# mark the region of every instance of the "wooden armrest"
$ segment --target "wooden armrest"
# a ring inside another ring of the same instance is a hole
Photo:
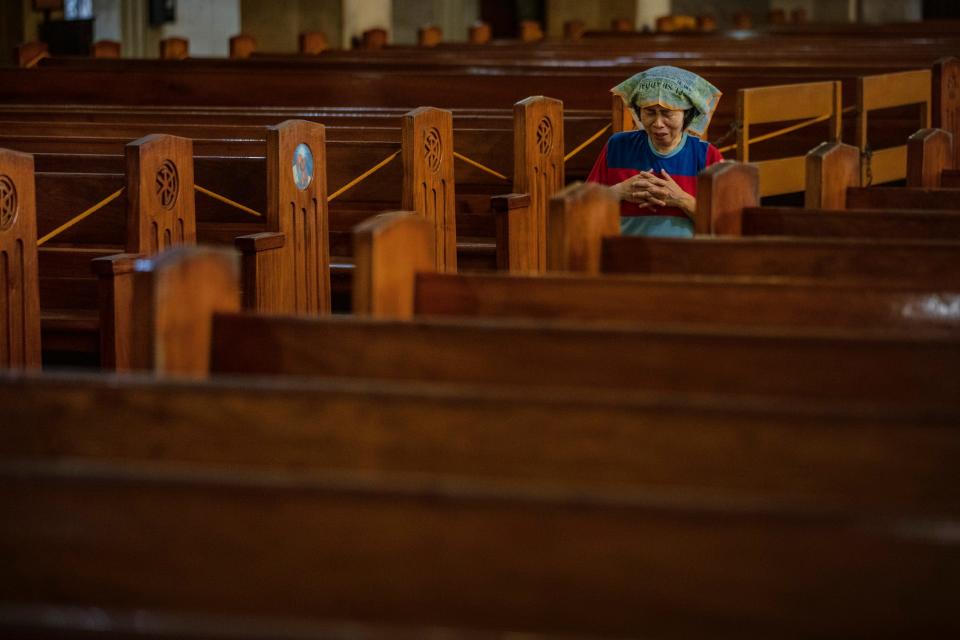
[[[530,198],[529,194],[510,193],[509,194],[494,196],[491,199],[491,210],[498,213],[508,212],[510,210],[529,206],[530,202]]]
[[[235,247],[244,254],[255,253],[280,248],[285,245],[285,234],[281,232],[261,232],[236,237],[234,241]]]
[[[125,253],[111,255],[95,258],[91,260],[91,267],[94,274],[98,276],[102,276],[119,275],[134,272],[137,261],[146,257],[145,254]]]

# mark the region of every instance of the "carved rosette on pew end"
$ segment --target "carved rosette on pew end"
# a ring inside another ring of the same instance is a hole
[[[442,272],[456,272],[457,268],[452,119],[452,112],[430,107],[421,107],[404,115],[402,121],[402,153],[404,174],[402,200],[403,209],[416,212],[433,225],[436,241],[436,269]]]
[[[193,155],[193,140],[170,135],[151,134],[126,145],[127,242],[124,253],[93,260],[93,270],[98,275],[100,295],[101,366],[123,372],[131,367],[131,350],[134,319],[132,305],[134,268],[137,259],[152,255],[175,246],[196,244],[196,234]]]
[[[41,363],[40,338],[40,309],[39,298],[34,161],[31,155],[0,148],[0,368],[39,368]]]
[[[536,230],[536,270],[541,272],[547,269],[546,243],[548,206],[551,196],[561,190],[564,185],[563,103],[558,100],[541,96],[533,96],[516,103],[514,107],[514,173],[513,192],[518,193],[529,193],[532,216]]]
[[[243,255],[243,275],[244,307],[262,312],[322,314],[330,313],[330,274],[325,128],[322,124],[299,120],[290,120],[267,129],[267,207],[265,232],[237,238],[236,245]]]

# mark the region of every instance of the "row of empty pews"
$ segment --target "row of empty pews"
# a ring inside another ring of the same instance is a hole
[[[575,42],[350,52],[308,58],[255,56],[244,60],[45,60],[31,69],[0,70],[0,371],[0,630],[13,638],[211,638],[562,637],[948,637],[960,630],[954,604],[960,587],[960,275],[960,209],[951,82],[958,34],[850,33],[842,40],[812,32],[743,43],[727,36],[594,36]],[[669,45],[726,93],[718,131],[734,131],[735,158],[700,173],[694,240],[620,237],[618,203],[604,186],[579,183],[609,132],[631,126],[607,92],[616,79],[670,59]],[[754,138],[808,119],[818,121],[776,136],[773,151]]]

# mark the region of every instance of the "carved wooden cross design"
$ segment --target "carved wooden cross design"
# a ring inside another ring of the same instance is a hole
[[[436,128],[430,128],[424,135],[424,153],[426,162],[432,172],[435,173],[439,172],[443,155],[442,143],[439,132]]]
[[[553,144],[552,135],[552,124],[548,117],[543,117],[538,124],[536,132],[536,141],[541,155],[547,155],[551,149]]]
[[[16,216],[17,210],[17,195],[14,183],[7,175],[0,175],[0,230],[5,230],[12,226]]]
[[[156,177],[156,186],[157,194],[161,204],[165,208],[170,210],[176,201],[179,189],[179,184],[178,173],[175,164],[169,160],[165,160],[158,171]]]

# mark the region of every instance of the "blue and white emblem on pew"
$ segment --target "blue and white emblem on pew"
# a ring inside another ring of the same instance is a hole
[[[292,164],[293,178],[296,185],[299,190],[305,190],[311,183],[314,169],[312,153],[308,145],[301,143],[296,147],[294,151]]]

